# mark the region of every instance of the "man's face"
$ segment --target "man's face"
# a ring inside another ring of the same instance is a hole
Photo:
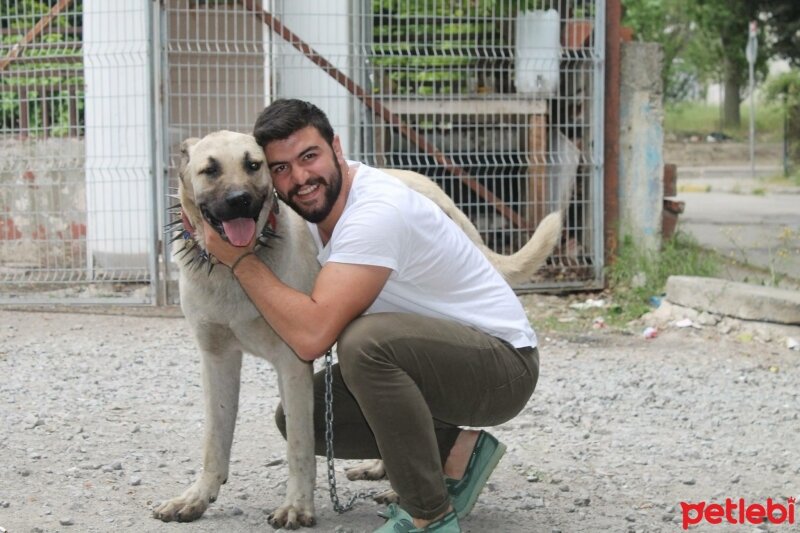
[[[334,139],[332,148],[313,126],[309,126],[294,133],[287,138],[270,142],[265,147],[265,153],[273,184],[281,198],[285,202],[302,217],[312,223],[322,222],[330,213],[341,191],[342,185],[342,171],[340,161],[343,161],[338,137]]]

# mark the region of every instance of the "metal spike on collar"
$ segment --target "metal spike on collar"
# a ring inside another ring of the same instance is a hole
[[[184,257],[195,248],[197,247],[196,241],[192,240],[190,241],[186,241],[187,243],[176,255],[177,259],[181,259]]]
[[[185,232],[180,232],[182,233],[177,233],[172,236],[167,243],[171,244],[181,239],[187,240],[189,238],[185,236]],[[170,232],[165,232],[168,233]]]

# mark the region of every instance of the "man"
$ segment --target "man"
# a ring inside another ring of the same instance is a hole
[[[384,173],[360,163],[345,161],[340,142],[324,113],[308,102],[280,99],[261,112],[254,129],[255,139],[264,149],[273,184],[281,200],[306,219],[319,250],[320,272],[310,296],[285,285],[250,252],[254,244],[238,247],[228,244],[206,223],[207,248],[220,262],[232,267],[233,274],[268,323],[303,360],[314,361],[337,342],[338,363],[334,370],[334,414],[337,458],[381,458],[402,507],[391,506],[378,532],[461,531],[457,520],[467,514],[506,448],[489,434],[458,427],[498,425],[512,418],[525,406],[537,383],[539,362],[536,337],[515,294],[479,250],[435,204]],[[323,380],[318,374],[315,378],[315,425],[317,453],[324,454]],[[276,417],[281,427],[284,413],[280,406]]]

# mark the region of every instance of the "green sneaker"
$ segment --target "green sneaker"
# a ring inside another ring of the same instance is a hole
[[[427,527],[421,529],[414,527],[412,517],[404,510],[395,504],[390,504],[386,512],[379,512],[378,515],[387,519],[386,523],[373,533],[423,533],[427,532],[448,533],[461,533],[458,518],[455,512],[451,512],[435,522],[431,522]]]
[[[454,511],[458,517],[462,519],[470,513],[487,481],[496,466],[505,452],[506,446],[488,433],[481,431],[479,435],[462,479],[458,480],[450,478],[445,478],[447,489],[450,495]]]

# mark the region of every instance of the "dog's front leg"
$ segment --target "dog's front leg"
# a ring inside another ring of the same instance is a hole
[[[164,522],[174,521],[185,522],[195,520],[201,516],[212,502],[216,500],[221,486],[228,478],[230,455],[238,406],[242,355],[240,351],[229,351],[220,354],[204,349],[202,353],[203,386],[205,401],[205,429],[203,453],[203,472],[193,485],[178,497],[165,502],[155,509],[154,516]],[[219,343],[221,339],[217,338],[215,344]]]
[[[285,503],[269,516],[269,522],[275,527],[294,529],[301,526],[312,526],[315,522],[315,513],[313,493],[316,475],[316,461],[314,452],[313,403],[312,365],[300,361],[293,353],[281,358],[278,370],[280,393],[286,418],[287,454],[289,473]]]

